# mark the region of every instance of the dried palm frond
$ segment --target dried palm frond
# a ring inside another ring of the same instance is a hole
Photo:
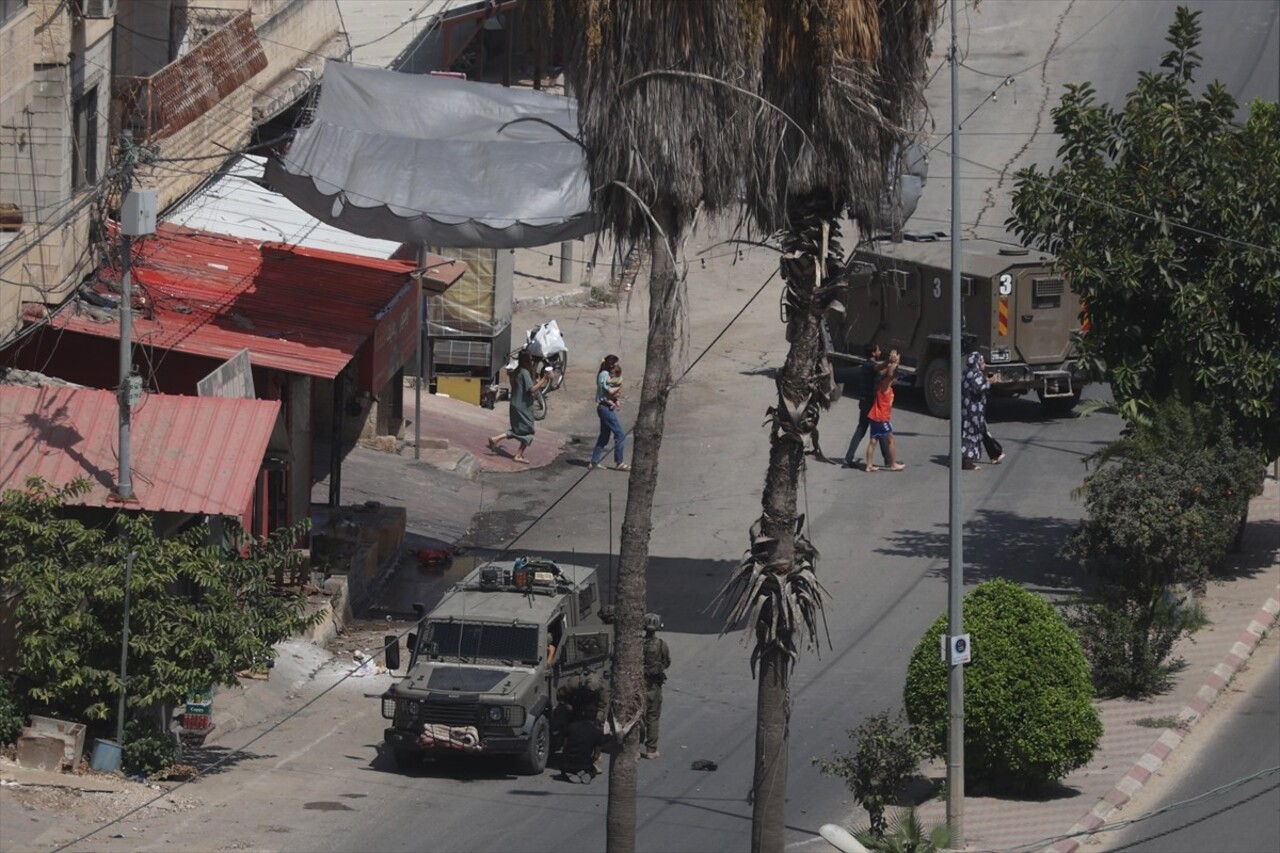
[[[651,222],[638,202],[653,208],[660,204],[673,213],[676,235],[684,233],[698,207],[713,215],[737,204],[745,158],[750,155],[749,133],[758,110],[758,43],[763,22],[754,3],[731,0],[676,2],[669,0],[560,0],[542,5],[542,15],[554,18],[556,37],[569,58],[565,76],[579,103],[579,126],[593,192],[593,209],[601,225],[622,242],[647,239]]]
[[[761,112],[753,129],[754,156],[746,180],[747,204],[756,223],[767,232],[786,226],[788,200],[818,187],[833,190],[839,208],[847,208],[864,231],[872,226],[895,159],[923,102],[921,83],[927,57],[935,0],[758,0],[764,17],[761,43],[761,94],[808,131],[804,140],[773,113]]]
[[[767,649],[778,649],[793,668],[798,658],[801,644],[818,650],[819,623],[830,645],[822,599],[827,593],[816,578],[813,566],[819,553],[802,533],[804,516],[797,518],[794,539],[794,551],[786,558],[780,558],[777,552],[779,541],[762,533],[770,521],[763,515],[750,528],[751,546],[713,601],[713,609],[728,608],[721,635],[743,624],[754,626],[756,634],[751,660],[753,676],[758,661]]]

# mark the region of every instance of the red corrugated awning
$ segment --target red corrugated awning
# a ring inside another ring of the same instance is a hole
[[[135,508],[151,512],[172,512],[243,516],[251,507],[255,485],[279,410],[279,401],[149,394],[133,409],[130,440],[132,478],[136,501],[121,502],[112,494],[119,472],[117,399],[113,392],[97,389],[0,385],[0,490],[23,488],[28,478],[39,477],[56,486],[65,486],[80,476],[89,480],[90,491],[68,502],[86,506]]]
[[[135,295],[149,301],[147,310],[134,310],[133,337],[138,344],[225,360],[247,347],[252,365],[329,379],[336,377],[382,324],[391,327],[396,346],[412,351],[417,326],[410,294],[413,262],[377,259],[271,243],[260,244],[221,235],[161,225],[156,235],[135,241],[133,276]],[[65,310],[50,321],[55,328],[118,339],[120,330],[114,312],[93,315]],[[120,279],[119,269],[103,269],[94,288],[106,293],[108,281]],[[372,385],[373,357],[363,371]]]

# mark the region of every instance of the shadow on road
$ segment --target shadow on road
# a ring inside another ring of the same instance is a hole
[[[964,528],[964,568],[966,581],[976,583],[999,577],[1009,579],[1031,590],[1060,592],[1078,589],[1082,578],[1081,570],[1058,554],[1068,534],[1075,528],[1075,523],[1053,517],[1030,517],[999,510],[981,510]],[[939,523],[929,530],[903,530],[891,535],[877,553],[932,560],[943,564],[929,572],[933,577],[947,577],[948,569],[945,564],[949,556],[949,533],[946,523]]]

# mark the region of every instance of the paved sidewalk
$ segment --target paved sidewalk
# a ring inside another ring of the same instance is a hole
[[[1246,663],[1264,632],[1274,627],[1280,607],[1280,487],[1269,468],[1263,494],[1253,500],[1241,552],[1230,557],[1227,579],[1212,583],[1201,603],[1210,624],[1176,646],[1172,657],[1184,659],[1185,667],[1167,694],[1144,701],[1117,699],[1096,702],[1105,729],[1099,750],[1091,763],[1067,776],[1058,792],[1040,801],[985,797],[966,797],[964,824],[967,851],[1047,851],[1073,853],[1089,840],[1089,832],[1103,825],[1136,794],[1210,708],[1234,676]],[[945,802],[934,799],[917,809],[925,827],[946,822]],[[818,839],[791,848],[815,851],[833,849],[825,840]],[[865,813],[859,809],[842,822],[847,829],[865,824]],[[1152,721],[1177,720],[1171,728],[1151,728]],[[940,764],[935,775],[946,773]]]

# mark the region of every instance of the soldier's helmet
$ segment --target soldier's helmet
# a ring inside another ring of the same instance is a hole
[[[663,626],[662,620],[659,614],[651,612],[645,614],[643,618],[642,625],[643,629],[647,632],[660,630]]]

